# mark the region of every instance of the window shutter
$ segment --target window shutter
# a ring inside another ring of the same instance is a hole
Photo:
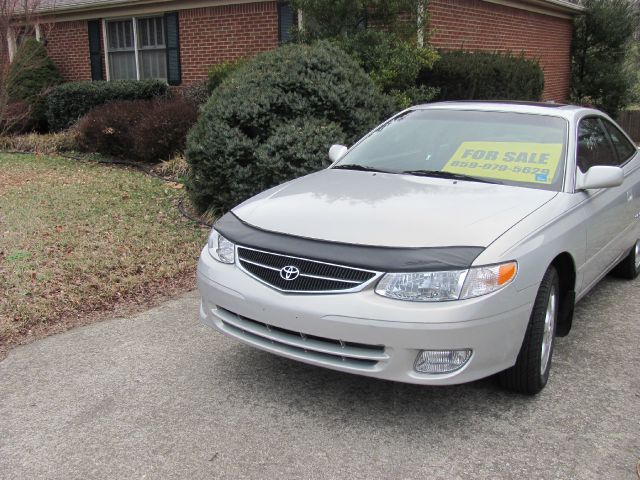
[[[180,46],[179,37],[179,31],[178,12],[171,12],[164,15],[166,38],[167,72],[167,80],[170,85],[181,85],[181,80]]]
[[[289,3],[278,3],[278,35],[279,43],[288,43],[293,40],[292,29],[297,22],[297,13]]]
[[[100,21],[98,20],[92,20],[88,22],[89,50],[90,56],[91,74],[92,80],[104,80],[104,75],[102,57],[102,43]]]

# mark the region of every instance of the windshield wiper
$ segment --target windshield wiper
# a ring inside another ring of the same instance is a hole
[[[496,184],[502,184],[502,182],[468,175],[435,170],[408,170],[400,172],[388,171],[373,167],[356,164],[341,164],[330,168],[335,169],[342,169],[360,171],[384,173],[397,174],[405,174],[419,176],[460,180]]]
[[[385,173],[394,173],[396,172],[391,172],[379,169],[372,167],[355,164],[340,164],[330,168],[335,169],[342,169],[360,171],[372,172]]]
[[[503,183],[496,180],[492,180],[468,175],[443,171],[433,170],[407,170],[400,173],[411,175],[439,178],[454,179],[458,180],[479,182],[486,183],[499,184]]]

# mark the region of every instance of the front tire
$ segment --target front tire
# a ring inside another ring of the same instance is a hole
[[[615,276],[618,277],[631,280],[635,279],[640,273],[640,240],[638,240],[627,256],[610,272]]]
[[[550,266],[546,272],[540,285],[535,301],[522,345],[514,366],[498,374],[499,381],[503,387],[518,393],[533,395],[541,391],[548,381],[560,304],[559,277],[555,267]]]

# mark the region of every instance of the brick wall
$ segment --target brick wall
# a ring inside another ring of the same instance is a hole
[[[570,66],[571,20],[527,11],[486,2],[481,0],[430,0],[429,9],[431,34],[430,41],[436,48],[496,51],[518,54],[524,51],[525,57],[539,59],[545,75],[545,88],[542,98],[546,100],[567,101],[570,83]]]
[[[46,29],[47,50],[50,56],[59,69],[65,81],[70,81],[91,80],[91,72],[89,55],[88,34],[88,26],[87,21],[74,21],[72,22],[62,22],[52,25]]]
[[[219,62],[253,55],[259,52],[275,48],[278,43],[278,25],[277,2],[265,2],[185,10],[180,12],[180,42],[183,85],[206,77],[208,67]]]

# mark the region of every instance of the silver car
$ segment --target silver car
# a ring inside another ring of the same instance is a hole
[[[565,336],[571,328],[574,306],[609,271],[632,280],[640,271],[640,158],[632,141],[608,116],[596,110],[567,105],[508,102],[446,102],[414,107],[395,115],[349,149],[334,145],[329,154],[334,163],[329,168],[273,188],[242,203],[217,221],[198,263],[198,283],[202,298],[200,314],[204,323],[249,345],[301,362],[366,376],[425,385],[443,385],[467,382],[496,374],[504,387],[526,394],[537,394],[548,381],[555,336]]]

